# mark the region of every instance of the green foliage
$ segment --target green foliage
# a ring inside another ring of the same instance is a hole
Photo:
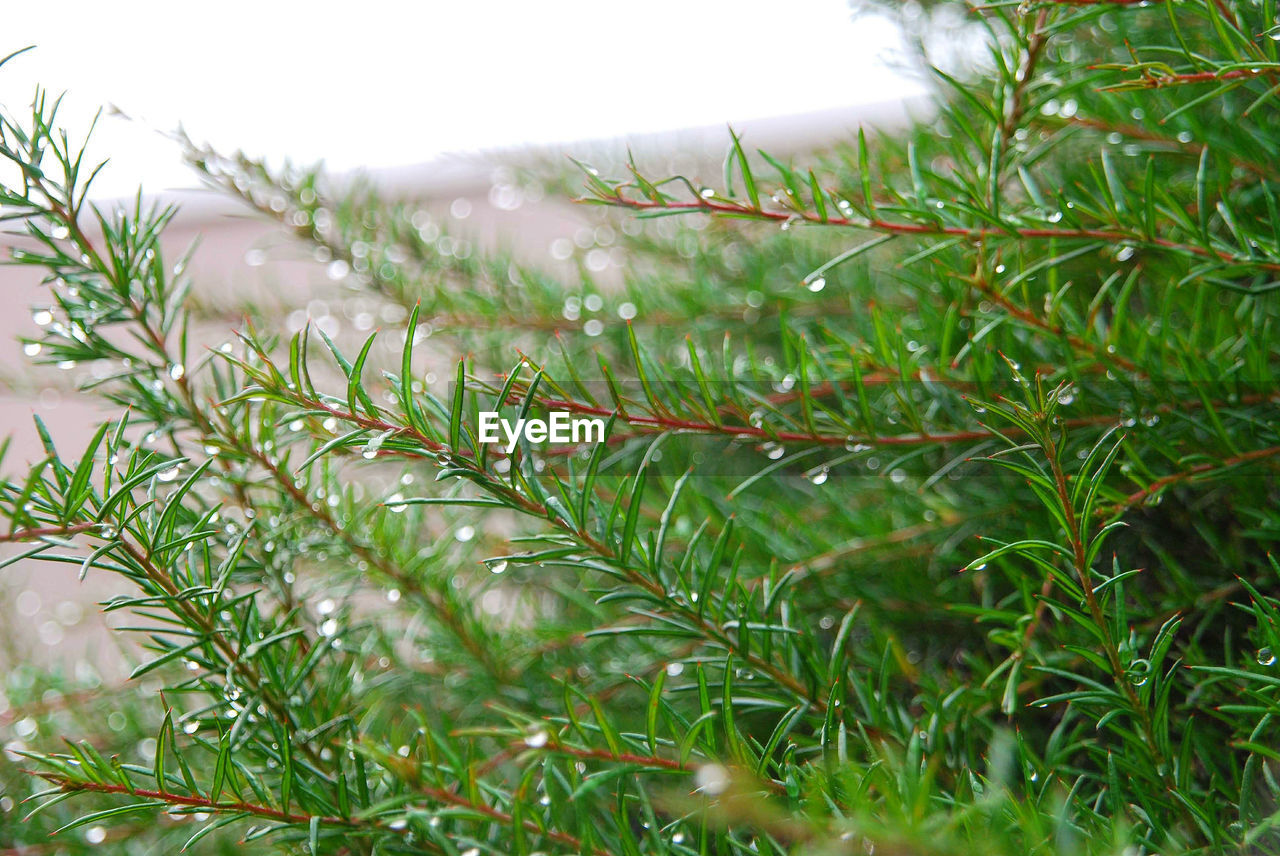
[[[109,365],[86,388],[119,408],[85,449],[57,449],[41,424],[45,459],[0,483],[9,559],[53,562],[50,573],[112,575],[123,591],[102,608],[135,616],[128,633],[147,654],[120,688],[28,669],[7,678],[0,726],[16,729],[0,767],[0,847],[22,848],[57,831],[68,853],[109,839],[116,852],[235,852],[239,841],[293,853],[593,854],[1280,852],[1276,654],[1280,646],[1276,288],[1280,267],[1274,2],[1133,2],[991,3],[969,10],[992,47],[984,67],[938,76],[937,115],[892,135],[865,134],[793,166],[731,137],[720,187],[631,167],[617,178],[585,167],[586,201],[625,262],[618,286],[583,265],[568,276],[477,245],[420,208],[292,166],[281,170],[188,145],[193,165],[211,183],[286,226],[350,288],[399,308],[394,347],[336,341],[310,325],[291,336],[262,311],[207,354],[189,341],[196,303],[184,260],[166,260],[158,240],[173,212],[144,205],[104,212],[85,201],[91,176],[42,91],[29,118],[3,114],[0,153],[15,168],[0,205],[29,238],[12,260],[45,272],[50,303],[37,361]],[[480,441],[480,411],[513,417],[557,409],[608,420],[606,443],[567,447],[523,441],[511,455]]]

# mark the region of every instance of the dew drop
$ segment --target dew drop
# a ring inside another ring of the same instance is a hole
[[[726,791],[730,783],[730,773],[723,765],[713,763],[704,765],[698,768],[695,778],[698,789],[709,796],[718,796]]]
[[[826,287],[826,281],[824,277],[818,277],[807,282],[806,286],[809,291],[815,293],[820,292]]]
[[[1266,666],[1271,666],[1275,664],[1277,659],[1275,655],[1270,647],[1263,647],[1258,650],[1256,657],[1259,665]]]
[[[370,439],[362,452],[362,457],[367,460],[371,460],[377,457],[382,444],[387,434],[380,434]]]

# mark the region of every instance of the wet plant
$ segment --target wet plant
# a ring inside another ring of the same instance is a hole
[[[97,367],[83,388],[115,409],[84,448],[62,449],[38,422],[45,455],[31,467],[3,461],[4,564],[46,562],[44,573],[112,578],[138,666],[119,687],[24,666],[0,695],[0,848],[161,852],[701,854],[1280,853],[1276,732],[1280,598],[1276,307],[1280,251],[1275,2],[1069,2],[965,5],[966,25],[990,46],[979,66],[935,72],[936,110],[905,128],[863,133],[796,163],[754,149],[731,133],[721,176],[661,175],[639,160],[574,173],[589,234],[559,266],[479,243],[427,201],[389,200],[370,186],[183,143],[201,178],[283,227],[341,289],[382,308],[383,330],[355,339],[251,305],[231,324],[161,241],[174,211],[145,201],[109,209],[87,200],[95,169],[57,122],[57,101],[39,91],[30,112],[0,119],[1,216],[23,232],[11,260],[42,272],[48,289],[25,353],[38,364]],[[558,412],[604,422],[604,442],[482,442],[482,424]],[[909,30],[940,11],[933,4],[897,10]]]

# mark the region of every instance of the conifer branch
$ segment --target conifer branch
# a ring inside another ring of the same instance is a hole
[[[1063,228],[1008,225],[1000,228],[985,226],[952,226],[869,218],[822,217],[814,212],[769,210],[726,200],[698,199],[694,201],[680,201],[663,197],[657,200],[627,197],[620,186],[614,194],[595,198],[605,203],[638,210],[663,210],[675,212],[702,211],[718,215],[785,223],[800,221],[813,225],[844,227],[897,236],[930,236],[963,238],[976,244],[999,238],[1012,238],[1027,241],[1099,241],[1111,244],[1124,243],[1167,250],[1179,254],[1195,256],[1233,265],[1243,265],[1268,271],[1280,271],[1280,262],[1248,258],[1220,249],[1184,243],[1166,238],[1103,228]]]
[[[20,529],[14,530],[6,534],[0,534],[0,543],[8,543],[40,540],[48,538],[62,538],[99,528],[102,524],[86,522],[59,526],[52,526]]]
[[[210,800],[206,797],[140,788],[133,788],[107,782],[81,781],[73,780],[44,771],[31,773],[56,785],[64,792],[92,792],[116,795],[127,795],[155,801],[160,805],[188,807],[202,809],[212,812],[244,814],[290,824],[310,824],[313,819],[326,826],[335,827],[381,829],[387,828],[375,822],[354,818],[302,814],[252,803],[236,801],[230,802]]]
[[[980,66],[963,50],[937,64],[935,109],[888,130],[782,158],[729,133],[722,179],[657,178],[630,157],[571,177],[543,164],[495,171],[493,206],[585,184],[582,227],[543,264],[504,241],[477,241],[430,199],[393,199],[370,184],[181,143],[206,182],[299,241],[334,283],[310,295],[333,317],[311,326],[285,290],[255,308],[237,294],[204,294],[185,257],[166,259],[170,207],[95,208],[92,168],[57,125],[58,101],[38,89],[28,117],[0,109],[0,218],[19,228],[11,260],[45,281],[23,354],[117,413],[71,453],[58,426],[35,422],[41,457],[0,477],[1,567],[36,561],[78,568],[120,588],[102,610],[136,617],[136,679],[121,685],[23,662],[0,688],[0,794],[31,794],[27,757],[49,782],[24,823],[0,823],[0,853],[58,838],[70,856],[126,840],[156,852],[250,847],[275,852],[689,856],[863,852],[940,856],[1276,851],[1269,744],[1277,637],[1275,480],[1280,197],[1273,188],[1279,56],[1271,4],[1047,0],[887,11],[926,54],[941,27],[982,28]],[[608,424],[602,443],[492,442],[490,417],[560,415]],[[0,651],[56,636],[43,590],[23,595]],[[192,824],[135,822],[165,811]],[[18,392],[45,384],[39,367]]]
[[[1216,462],[1206,462],[1157,478],[1142,489],[1131,493],[1115,505],[1105,510],[1105,513],[1113,515],[1127,509],[1139,506],[1160,493],[1167,487],[1202,476],[1228,472],[1243,464],[1267,460],[1280,454],[1280,446],[1273,446],[1242,453]],[[1103,509],[1099,509],[1099,515],[1104,513]]]

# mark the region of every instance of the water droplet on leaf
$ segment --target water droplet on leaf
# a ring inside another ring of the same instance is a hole
[[[705,764],[697,769],[695,778],[697,789],[709,796],[718,796],[726,791],[730,783],[730,774],[727,768],[719,764]]]

